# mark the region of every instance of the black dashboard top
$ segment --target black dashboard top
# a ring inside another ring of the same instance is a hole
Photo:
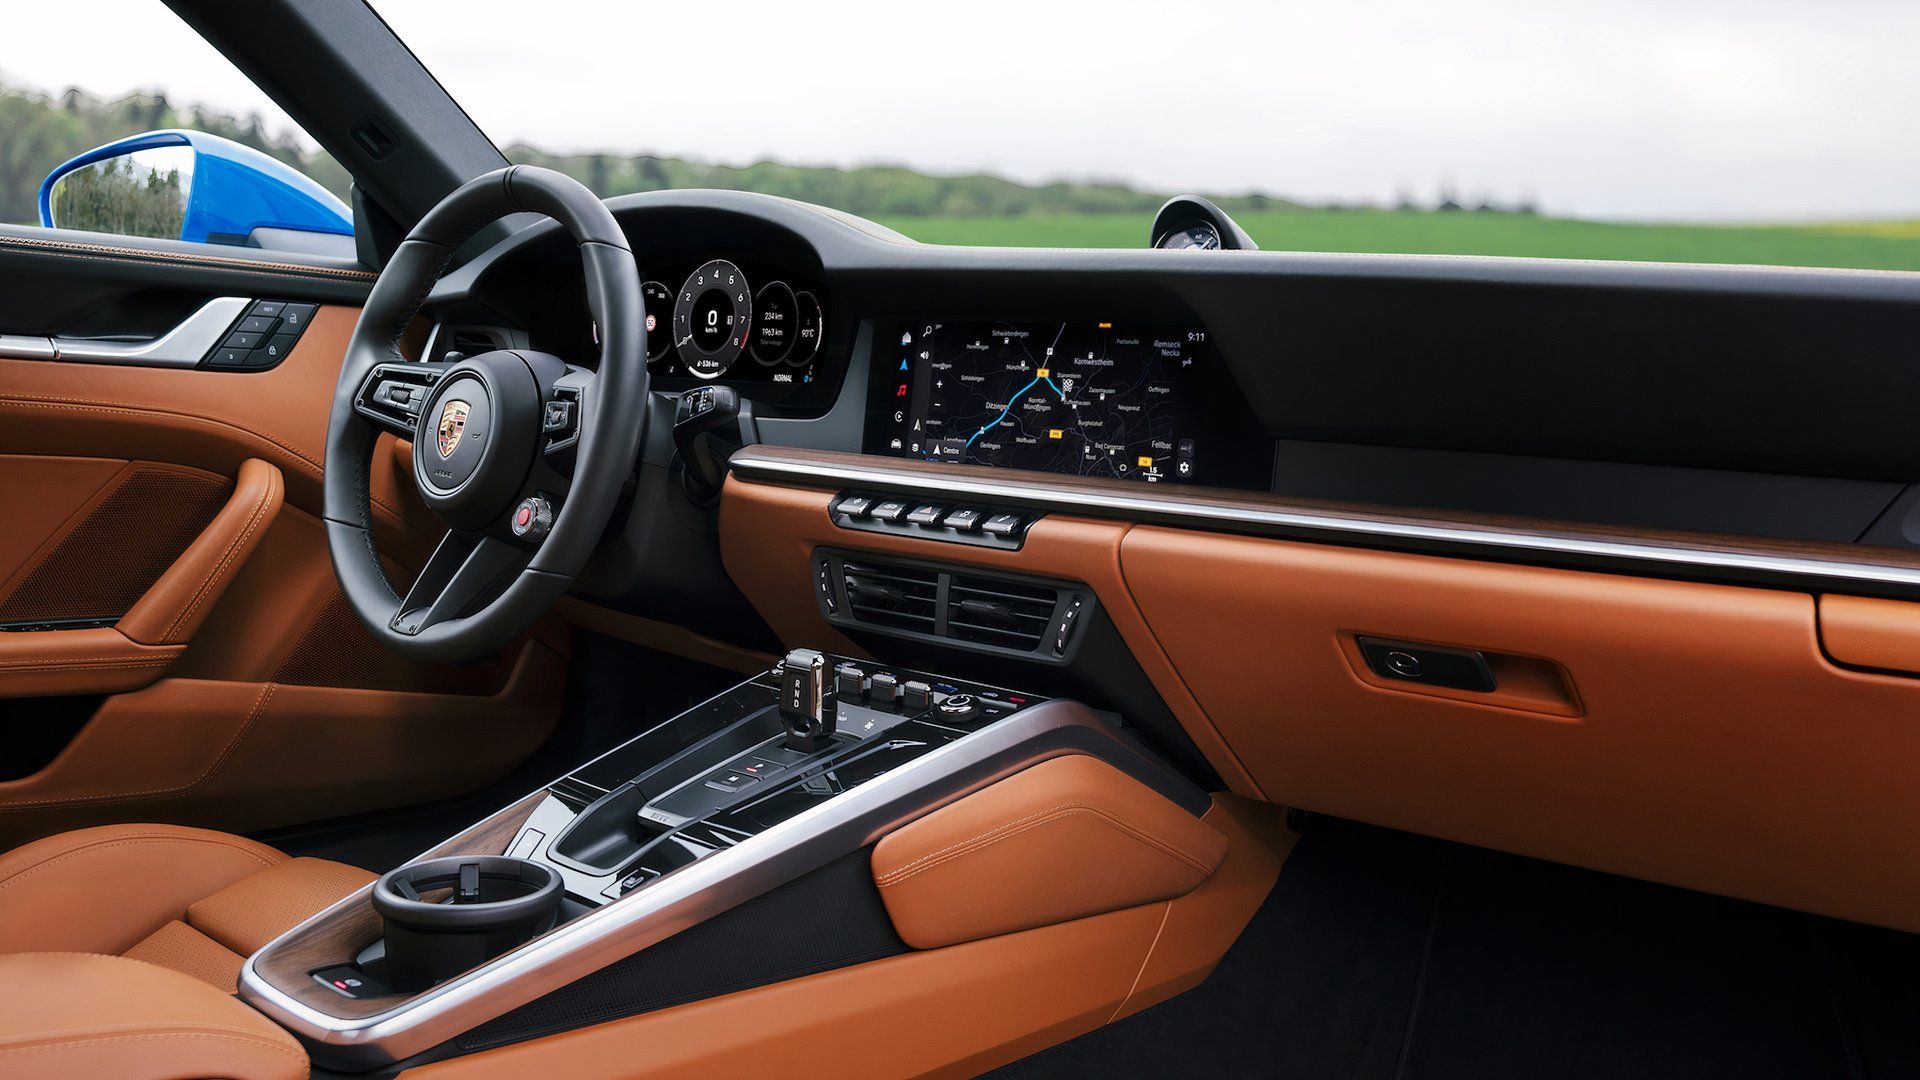
[[[774,278],[817,291],[829,309],[812,383],[753,386],[756,364],[722,375],[748,383],[764,415],[833,423],[807,431],[775,427],[797,444],[851,450],[864,448],[866,401],[842,401],[859,332],[869,353],[884,351],[877,331],[922,319],[1200,327],[1262,440],[1288,439],[1898,481],[1920,476],[1920,443],[1910,437],[1912,402],[1920,401],[1920,365],[1912,362],[1911,328],[1920,312],[1920,274],[1491,258],[1306,254],[1267,251],[991,249],[921,245],[868,221],[789,200],[728,191],[672,191],[609,200],[633,242],[645,279],[663,281],[713,258],[735,262],[755,285]],[[564,283],[577,278],[577,261],[549,222],[527,228],[445,278],[429,302],[440,318],[504,321],[530,329],[535,340],[590,341],[591,332]]]

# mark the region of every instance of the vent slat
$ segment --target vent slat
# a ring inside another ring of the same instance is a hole
[[[957,641],[1031,653],[1042,648],[1059,602],[1059,591],[1047,586],[975,574],[944,574],[940,571],[889,562],[841,560],[839,568],[851,618],[879,627],[943,636]],[[942,577],[947,578],[945,593],[941,591]]]
[[[1040,648],[1050,624],[1059,594],[1052,588],[1013,581],[969,575],[956,575],[950,583],[948,594],[948,635],[954,639],[1031,651]]]

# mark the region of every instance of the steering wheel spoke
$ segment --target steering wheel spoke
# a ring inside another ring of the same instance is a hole
[[[409,440],[415,437],[422,408],[435,384],[440,380],[449,365],[434,362],[377,363],[362,379],[353,397],[353,409],[383,430]]]
[[[462,616],[496,594],[529,566],[533,552],[483,534],[477,536],[450,531],[442,540],[401,603],[390,624],[400,635],[415,636],[427,628]]]

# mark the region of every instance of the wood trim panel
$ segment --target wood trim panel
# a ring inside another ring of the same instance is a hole
[[[1442,510],[1422,510],[1280,496],[1264,493],[964,466],[836,452],[756,445],[741,450],[729,463],[734,475],[747,480],[825,488],[924,493],[924,497],[1022,507],[1036,511],[1319,542],[1686,579],[1920,599],[1920,549],[1625,527]]]
[[[392,1009],[413,995],[393,995],[379,998],[349,999],[317,985],[309,974],[316,969],[347,962],[382,935],[382,921],[369,900],[371,884],[318,915],[259,952],[253,961],[257,973],[274,987],[308,1007],[345,1019],[360,1019]],[[503,855],[522,827],[548,795],[542,788],[409,861],[459,855]]]

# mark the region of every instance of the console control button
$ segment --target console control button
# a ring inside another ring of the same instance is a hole
[[[915,680],[905,683],[902,687],[902,708],[909,713],[919,713],[931,707],[933,690],[930,685],[921,681]]]
[[[726,769],[712,775],[706,781],[707,787],[726,792],[738,791],[751,784],[758,782],[759,777],[748,773],[741,769]]]
[[[314,972],[312,978],[333,991],[349,998],[369,998],[391,995],[393,991],[382,985],[355,966],[343,965]]]
[[[888,523],[897,522],[907,515],[910,506],[903,500],[883,500],[873,506],[869,514],[873,519]]]
[[[786,768],[785,764],[768,760],[764,758],[755,756],[741,759],[736,762],[737,772],[756,779],[762,779]]]
[[[874,707],[884,709],[893,707],[899,695],[899,686],[896,676],[887,672],[877,672],[868,679],[870,690],[870,702]]]
[[[983,531],[989,535],[1006,538],[1017,536],[1026,528],[1027,520],[1024,516],[1014,513],[1000,513],[987,518],[981,527]]]
[[[971,694],[956,693],[947,696],[938,703],[934,711],[937,719],[953,722],[966,722],[975,719],[980,713],[980,705]]]
[[[853,495],[842,498],[837,505],[838,511],[846,514],[851,518],[859,518],[865,516],[873,506],[875,500],[866,496]]]
[[[949,528],[962,532],[971,532],[979,527],[983,516],[981,511],[971,508],[959,508],[951,511],[944,517],[943,524]]]
[[[842,663],[835,668],[836,694],[840,700],[857,702],[865,696],[866,688],[866,679],[865,672],[857,666],[849,663]]]
[[[936,504],[922,504],[907,515],[906,520],[910,523],[917,525],[929,526],[937,524],[946,513],[946,508]]]
[[[638,869],[620,880],[615,888],[616,895],[623,895],[658,876],[655,872],[645,869]]]

